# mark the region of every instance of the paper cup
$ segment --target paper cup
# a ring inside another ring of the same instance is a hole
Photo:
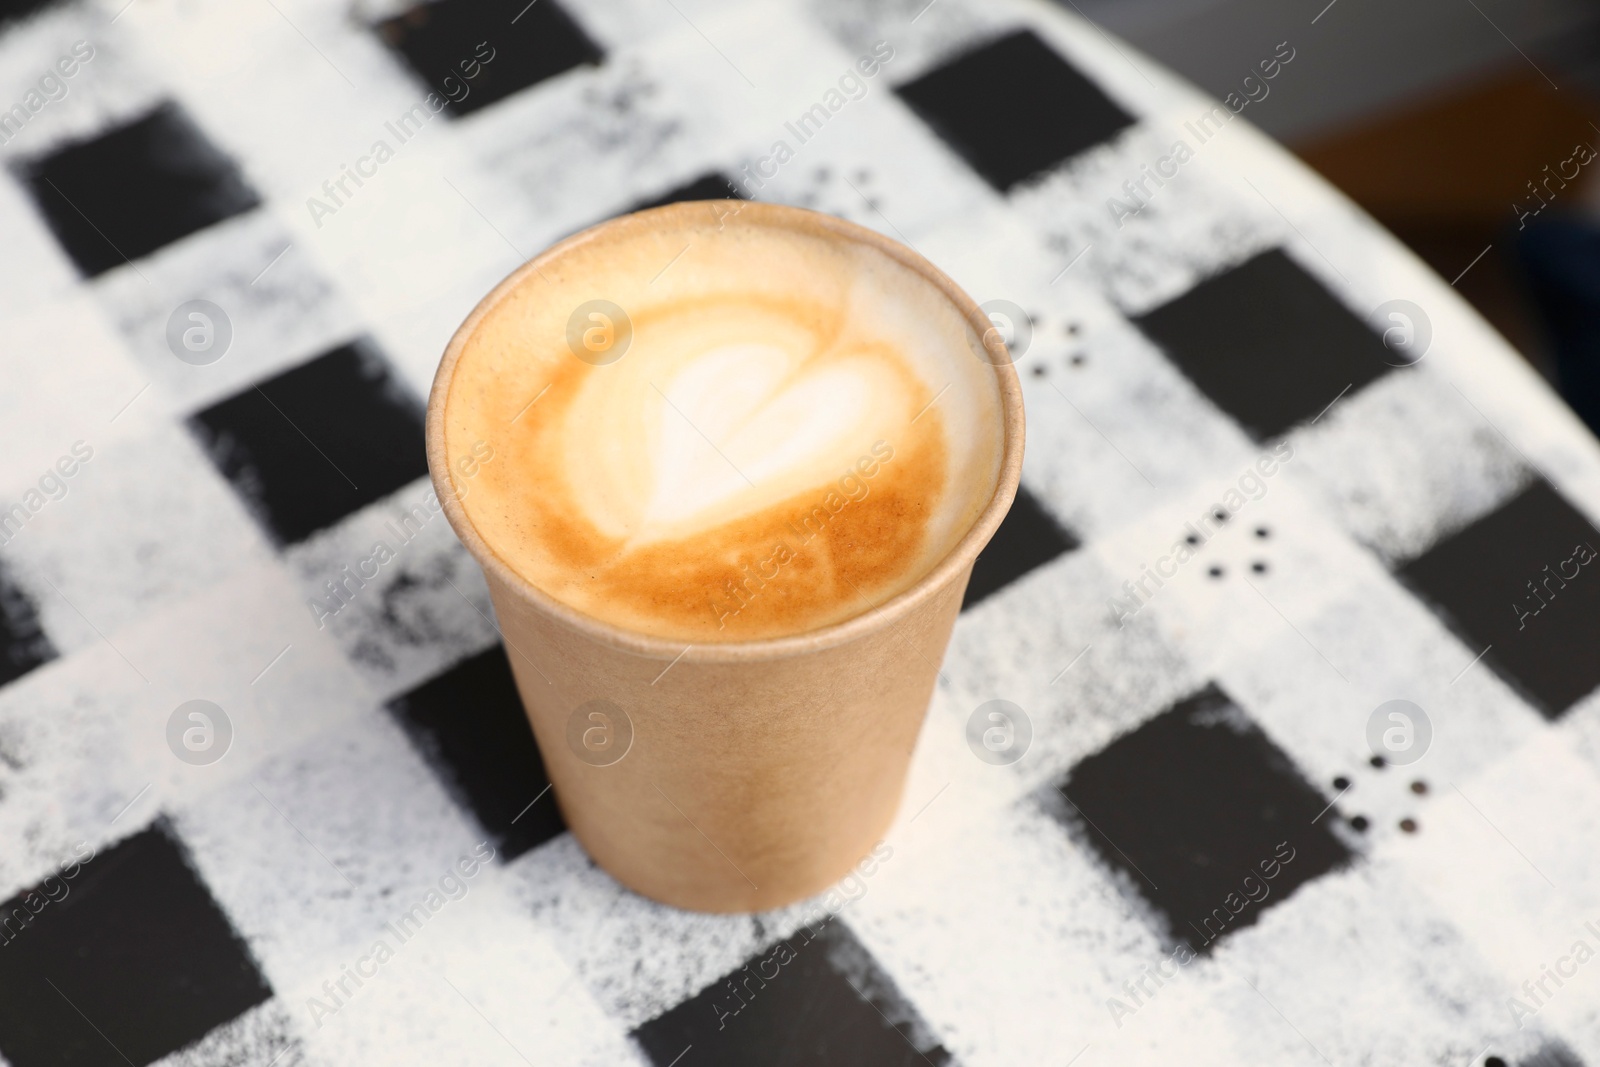
[[[970,323],[998,382],[1004,445],[998,481],[989,503],[950,553],[912,587],[864,613],[825,628],[772,640],[694,645],[624,630],[557,602],[518,575],[479,535],[453,490],[444,432],[444,406],[457,363],[479,320],[531,272],[550,267],[594,230],[567,239],[516,271],[482,301],[451,339],[435,378],[427,413],[427,456],[438,496],[453,528],[483,569],[515,678],[565,821],[593,859],[623,884],[645,896],[681,908],[713,912],[760,911],[819,893],[837,881],[880,840],[899,807],[907,768],[974,561],[1012,504],[1023,458],[1024,418],[1020,387],[999,333],[970,297],[916,252],[862,227],[824,215],[768,204],[727,202],[727,214],[804,226],[835,240],[869,244],[925,277]],[[699,202],[654,209],[649,216],[722,207]]]

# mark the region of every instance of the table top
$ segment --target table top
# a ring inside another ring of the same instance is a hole
[[[1600,706],[1599,450],[1543,383],[1450,289],[1365,216],[1250,126],[1338,14],[1289,11],[1225,102],[1211,101],[1065,9],[1021,0],[389,2],[96,0],[0,8],[0,298],[0,936],[0,1059],[9,1064],[870,1064],[1600,1064]],[[565,833],[508,676],[481,576],[427,498],[421,407],[443,344],[481,294],[555,238],[644,203],[732,193],[833,211],[910,244],[958,279],[1009,332],[1026,392],[1030,439],[1019,503],[978,565],[916,753],[903,809],[873,862],[818,901],[752,917],[679,913],[621,890]]]

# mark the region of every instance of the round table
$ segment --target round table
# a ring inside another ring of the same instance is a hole
[[[184,3],[15,4],[0,36],[0,365],[0,1057],[6,1064],[876,1064],[1600,1064],[1600,859],[1599,450],[1575,418],[1447,284],[1251,124],[1331,23],[1297,11],[1221,103],[1199,93],[1064,8],[1026,0],[811,0],[733,5],[691,0]],[[1031,423],[1022,495],[977,568],[917,751],[901,816],[873,858],[819,900],[754,917],[678,913],[623,891],[566,834],[511,683],[481,577],[429,499],[420,407],[445,340],[483,292],[559,236],[645,203],[732,195],[792,203],[846,216],[914,246],[984,302],[1016,351]],[[981,742],[996,707],[1008,718],[1002,742]]]

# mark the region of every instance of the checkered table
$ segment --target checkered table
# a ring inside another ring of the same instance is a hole
[[[1249,124],[1339,16],[1289,4],[1256,68],[1220,106],[1061,8],[1027,0],[536,0],[234,0],[0,2],[0,430],[0,899],[0,1060],[7,1064],[959,1064],[1600,1064],[1600,648],[1600,449],[1530,370],[1437,277]],[[735,195],[807,206],[853,219],[915,246],[983,301],[1008,301],[1031,434],[1018,504],[978,564],[918,748],[902,813],[871,861],[819,900],[752,917],[678,913],[623,891],[566,834],[515,695],[480,573],[426,500],[421,404],[445,340],[483,292],[535,251],[593,222],[647,203]],[[976,708],[1002,698],[1022,709],[1029,739],[1000,761],[977,759],[967,735]]]

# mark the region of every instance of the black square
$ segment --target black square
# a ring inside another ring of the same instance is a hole
[[[0,958],[0,1052],[15,1067],[147,1064],[185,1046],[273,996],[249,952],[192,867],[169,826],[159,823],[96,855],[85,843],[40,885],[0,905]]]
[[[896,89],[904,101],[997,190],[1004,191],[1115,135],[1135,120],[1031,31],[1025,29],[978,47]]]
[[[279,540],[290,545],[426,474],[422,406],[364,341],[346,344],[220,402],[190,418],[190,424],[218,468]]]
[[[22,19],[49,5],[53,0],[0,0],[0,25],[13,21]]]
[[[375,25],[379,33],[429,87],[447,101],[446,110],[458,116],[470,113],[581,64],[598,65],[604,52],[554,0],[439,0],[421,3]]]
[[[991,540],[976,560],[964,597],[962,610],[966,610],[1034,569],[1079,546],[1078,540],[1055,520],[1032,494],[1019,484],[1013,505]]]
[[[56,651],[41,627],[36,606],[26,592],[16,584],[4,562],[0,562],[0,687],[57,657]],[[8,514],[0,512],[0,523],[4,523]],[[0,530],[9,528],[1,525]]]
[[[639,1026],[632,1035],[656,1067],[744,1067],[755,1064],[789,1067],[822,1063],[834,1067],[944,1067],[953,1060],[843,924],[826,920],[771,945],[688,1000]]]
[[[1346,390],[1355,391],[1390,370],[1389,352],[1378,335],[1278,248],[1202,282],[1187,293],[1134,321],[1209,398],[1237,421],[1258,441],[1275,437],[1301,421],[1316,417]]]
[[[1596,529],[1542,478],[1497,510],[1441,542],[1399,571],[1399,577],[1429,601],[1470,648],[1470,656],[1489,648],[1484,658],[1548,718],[1557,719],[1600,683],[1600,537]]]
[[[1169,936],[1203,953],[1222,935],[1251,924],[1300,885],[1345,864],[1353,855],[1329,829],[1328,802],[1302,777],[1289,759],[1214,683],[1078,763],[1045,802],[1114,869],[1122,872],[1167,923]]]
[[[179,106],[169,100],[138,119],[87,140],[71,143],[45,156],[17,164],[16,169],[61,245],[86,277],[92,277],[128,261],[141,258],[182,237],[258,206],[259,198],[246,183],[232,160],[215,147]]]
[[[1565,1043],[1558,1040],[1547,1039],[1536,1051],[1518,1060],[1516,1067],[1584,1067],[1584,1063]],[[1485,1067],[1504,1067],[1504,1061],[1497,1057],[1490,1057],[1484,1061]]]
[[[549,787],[541,755],[519,697],[504,649],[498,645],[468,659],[390,703],[390,710],[462,806],[471,811],[496,843],[501,860],[508,862],[567,829]]]
[[[731,199],[747,199],[727,176],[719,172],[709,172],[668,192],[636,204],[630,211],[638,211],[684,201]]]

